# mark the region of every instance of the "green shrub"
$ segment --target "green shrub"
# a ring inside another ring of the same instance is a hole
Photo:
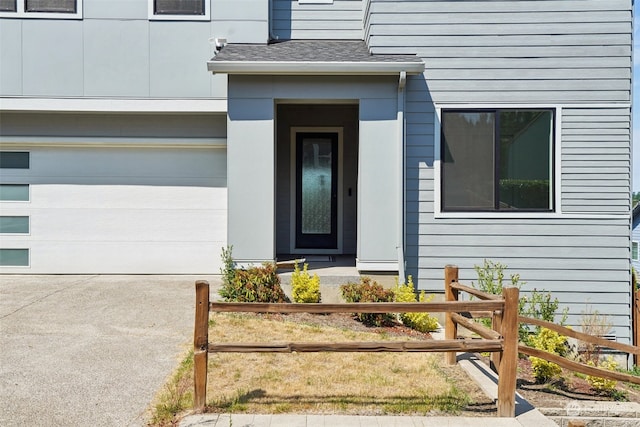
[[[347,303],[369,302],[393,302],[394,298],[394,294],[392,290],[386,289],[376,282],[367,277],[361,277],[360,283],[348,283],[340,286],[341,294]],[[388,313],[355,313],[356,317],[365,324],[379,326],[393,322],[393,316]]]
[[[224,284],[219,292],[225,301],[277,303],[289,302],[280,285],[280,279],[276,272],[276,265],[273,263],[265,263],[261,266],[253,266],[246,269],[235,269],[235,274],[232,282],[228,284]]]
[[[504,275],[504,271],[507,267],[506,265],[488,260],[485,259],[482,266],[475,265],[474,268],[478,277],[477,287],[472,281],[472,286],[484,292],[497,295],[502,295]],[[520,277],[517,273],[511,276],[511,285],[520,288],[522,284],[520,282]],[[491,327],[491,319],[484,318],[479,320],[485,327]]]
[[[521,295],[519,303],[519,315],[533,318],[564,325],[567,318],[568,308],[563,309],[561,318],[557,323],[555,319],[558,309],[559,303],[557,298],[551,299],[551,293],[547,291],[539,291],[534,288],[529,295]],[[525,344],[530,345],[532,336],[530,326],[524,323],[519,323],[519,340]],[[534,334],[539,334],[541,327],[536,326],[534,330]]]
[[[294,270],[291,277],[292,293],[294,302],[299,303],[319,303],[321,299],[320,290],[320,280],[317,274],[314,274],[312,278],[307,270],[309,265],[305,263],[301,272],[300,270],[297,261],[294,265]]]
[[[535,348],[557,355],[564,356],[567,350],[567,339],[556,332],[546,328],[540,328],[540,332],[530,337],[530,344]],[[561,368],[556,364],[537,357],[530,357],[532,365],[533,373],[538,383],[548,382],[561,374]]]
[[[606,379],[594,376],[587,376],[586,380],[594,390],[602,393],[611,394],[615,391],[617,384],[617,380]],[[612,356],[608,356],[606,359],[600,362],[599,367],[609,370],[614,371],[618,370],[618,363],[614,360]],[[589,361],[588,365],[592,366],[596,366],[595,362]]]
[[[222,250],[221,257],[223,265],[220,271],[222,278],[223,286],[230,286],[235,278],[236,266],[235,262],[232,257],[232,246],[227,246],[225,249],[223,246]]]
[[[547,321],[551,322],[555,322],[555,318],[559,305],[557,298],[553,299],[550,292],[544,291],[539,291],[534,288],[529,295],[520,295],[518,311],[519,315]],[[508,266],[488,260],[484,260],[483,266],[474,266],[478,276],[478,281],[477,288],[485,292],[498,295],[502,294],[504,275],[504,271]],[[519,339],[523,344],[531,345],[530,337],[532,336],[530,326],[524,323],[519,323]],[[520,274],[512,274],[510,278],[511,285],[520,289],[527,282],[520,282]],[[566,307],[562,312],[562,317],[558,323],[563,326],[566,321],[568,309]],[[491,319],[484,318],[479,320],[485,327],[491,327]],[[540,333],[540,327],[535,327],[535,334]],[[476,287],[476,285],[472,283],[472,287]]]
[[[423,332],[429,332],[437,329],[439,325],[436,318],[425,312],[419,313],[401,313],[399,317],[403,324],[413,329]],[[408,276],[408,280],[406,284],[405,283],[399,284],[397,281],[394,289],[395,301],[400,302],[428,302],[433,299],[433,295],[428,296],[422,291],[417,297],[414,289],[414,285],[412,280],[412,276]]]
[[[500,295],[502,294],[504,275],[504,271],[507,267],[506,265],[488,260],[485,259],[482,266],[475,265],[474,268],[478,276],[478,289],[484,292],[492,294]],[[520,283],[520,278],[519,274],[513,274],[511,277],[511,285],[519,288],[525,283]]]

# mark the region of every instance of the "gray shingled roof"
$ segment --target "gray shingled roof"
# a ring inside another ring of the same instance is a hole
[[[310,62],[414,62],[419,63],[423,61],[414,55],[372,55],[363,41],[343,40],[293,40],[266,44],[227,44],[211,61],[254,61],[277,62],[295,62],[299,61]]]
[[[404,71],[408,73],[421,73],[424,69],[424,62],[416,55],[396,54],[371,54],[366,44],[358,40],[292,40],[263,44],[226,44],[208,63],[209,70],[215,73],[262,74],[274,73],[303,74],[386,74]]]

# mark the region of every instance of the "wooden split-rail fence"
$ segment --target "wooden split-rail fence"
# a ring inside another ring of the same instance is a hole
[[[640,384],[640,377],[601,369],[583,364],[518,343],[518,323],[527,323],[552,329],[564,335],[636,355],[640,355],[640,348],[614,342],[577,332],[552,323],[518,316],[519,289],[515,287],[505,287],[501,295],[489,294],[458,283],[458,268],[454,266],[445,266],[445,302],[389,303],[342,303],[338,304],[254,303],[213,302],[209,300],[209,283],[205,281],[196,281],[196,300],[194,342],[194,411],[204,411],[206,401],[208,353],[242,353],[265,352],[289,353],[296,352],[444,352],[447,364],[456,364],[457,352],[490,352],[492,364],[498,375],[497,417],[514,417],[518,353],[534,356],[556,363],[565,368],[590,375]],[[445,340],[393,342],[353,342],[331,343],[312,342],[262,343],[213,343],[208,341],[209,312],[300,313],[376,313],[445,312]],[[459,339],[458,326],[464,327],[481,338]],[[473,321],[470,317],[487,317],[492,319],[491,329]],[[465,292],[473,296],[474,300],[458,300],[459,292]]]

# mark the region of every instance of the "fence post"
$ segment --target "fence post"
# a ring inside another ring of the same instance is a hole
[[[444,273],[445,277],[445,297],[446,301],[458,301],[458,290],[451,288],[451,283],[458,281],[458,267],[453,265],[446,265]],[[452,318],[451,312],[445,312],[445,339],[449,340],[453,340],[457,338],[457,325]],[[456,359],[457,353],[455,351],[445,353],[445,363],[452,365],[456,365]]]
[[[209,282],[200,280],[195,282],[196,288],[195,325],[194,332],[194,410],[201,412],[204,410],[206,402],[207,371],[208,357],[208,331],[209,309]]]
[[[515,417],[515,400],[518,352],[517,350],[518,342],[518,312],[519,290],[517,287],[504,287],[502,293],[505,305],[502,316],[502,324],[503,348],[502,355],[498,371],[498,417]]]
[[[499,310],[495,310],[492,315],[492,330],[493,330],[501,334],[502,328],[502,320],[503,312]],[[502,352],[491,352],[491,361],[492,367],[495,372],[498,372],[502,355]]]

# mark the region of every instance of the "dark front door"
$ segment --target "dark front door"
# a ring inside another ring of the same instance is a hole
[[[337,249],[337,216],[338,162],[338,132],[297,132],[296,137],[296,248],[321,249]]]

